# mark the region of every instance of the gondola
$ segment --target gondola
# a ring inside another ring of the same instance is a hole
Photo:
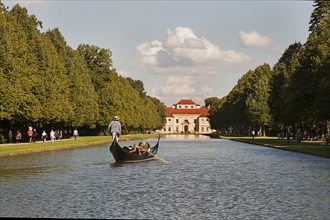
[[[155,158],[152,154],[157,155],[158,148],[159,146],[160,134],[158,137],[158,140],[155,146],[151,147],[150,150],[151,154],[149,153],[144,153],[140,154],[130,153],[126,150],[121,147],[118,142],[117,138],[115,138],[110,146],[110,151],[112,154],[116,162],[141,162],[145,161],[152,160]]]

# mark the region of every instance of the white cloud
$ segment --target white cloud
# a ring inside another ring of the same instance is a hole
[[[266,36],[262,35],[257,32],[253,30],[249,32],[240,31],[239,34],[240,39],[241,43],[242,46],[252,48],[261,48],[269,46],[273,41],[271,37]]]
[[[156,40],[148,42],[144,42],[136,46],[134,64],[146,71],[153,73],[168,74],[179,74],[183,75],[200,74],[214,74],[218,68],[222,66],[245,63],[251,61],[250,57],[238,51],[222,51],[219,47],[203,37],[197,37],[191,28],[179,26],[173,29],[168,28],[166,38],[164,42]]]
[[[170,75],[167,79],[164,85],[159,87],[154,87],[151,92],[151,96],[154,96],[167,103],[174,103],[178,102],[180,98],[191,99],[200,104],[204,104],[204,99],[201,97],[208,97],[215,96],[216,92],[212,88],[204,86],[199,85],[203,77],[191,76],[178,76]]]
[[[158,88],[159,89],[155,88],[158,93],[164,95],[178,96],[177,97],[188,95],[196,93],[196,89],[192,86],[196,83],[196,79],[190,76],[185,76],[181,77],[177,76],[169,76],[167,80],[165,85]]]

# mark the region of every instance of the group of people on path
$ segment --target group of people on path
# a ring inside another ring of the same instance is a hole
[[[38,134],[36,129],[29,125],[27,133],[28,141],[30,143],[34,143],[36,142],[38,138]],[[17,130],[15,137],[11,129],[10,131],[9,129],[8,136],[8,142],[13,144],[14,138],[16,139],[16,143],[21,143],[23,138],[22,139],[22,134],[20,130]],[[52,144],[53,143],[54,143],[56,139],[61,139],[62,137],[62,132],[58,130],[59,131],[55,131],[52,129],[49,134],[49,136]],[[48,136],[45,130],[42,131],[41,138],[42,142],[45,143],[47,139]],[[76,129],[73,131],[73,135],[76,141],[79,134],[77,129]]]
[[[36,130],[34,134],[33,132],[30,128],[29,126],[29,129],[27,133],[29,140],[30,144],[32,141],[35,142],[37,135]],[[17,130],[16,135],[15,134],[16,143],[21,143],[22,141],[22,134],[20,130]],[[10,130],[9,129],[8,136],[8,141],[9,143],[13,143],[14,139],[14,135],[12,131]]]
[[[284,137],[287,141],[288,146],[289,145],[291,140],[293,139],[294,135],[290,129],[288,127],[286,131],[282,130],[278,133],[278,137],[282,139],[284,139]],[[298,144],[300,144],[302,140],[309,140],[308,136],[308,134],[306,131],[302,132],[300,128],[299,128],[295,134],[296,140]],[[329,130],[329,128],[325,134],[325,137],[326,145],[330,145]],[[255,130],[253,129],[250,133],[253,139],[255,138],[256,134]],[[319,135],[312,138],[310,140],[319,140],[321,139],[321,135]]]

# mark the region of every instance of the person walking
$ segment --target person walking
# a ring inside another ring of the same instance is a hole
[[[33,129],[32,140],[33,144],[34,143],[36,142],[38,133],[37,133],[36,129]]]
[[[119,117],[117,116],[115,116],[113,120],[110,123],[108,127],[108,129],[110,133],[112,135],[112,139],[113,141],[116,137],[118,139],[121,134],[121,123],[119,121]]]
[[[255,130],[253,129],[251,133],[253,140],[255,136]]]
[[[31,126],[30,125],[27,133],[29,138],[29,143],[33,143],[32,142],[33,131]]]
[[[46,135],[45,129],[42,133],[42,137],[41,135],[43,142],[44,143],[45,143],[47,138],[47,133]]]
[[[287,144],[290,145],[291,133],[290,129],[288,127],[286,135],[287,139]]]
[[[302,140],[302,134],[300,129],[298,129],[296,134],[296,138],[299,145],[300,144]]]
[[[53,145],[55,138],[55,133],[52,129],[50,133],[51,142]]]
[[[78,130],[76,128],[73,132],[73,137],[74,135],[75,140],[77,140],[77,138],[79,134],[78,135]]]
[[[22,135],[19,129],[16,134],[16,139],[17,143],[20,143],[22,138]]]

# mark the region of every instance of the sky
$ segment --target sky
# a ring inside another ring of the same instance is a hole
[[[11,7],[17,3],[27,8],[30,15],[35,15],[43,24],[42,32],[52,29],[58,28],[70,46],[75,49],[81,44],[95,45],[101,48],[109,49],[112,53],[113,66],[120,75],[142,81],[148,95],[157,98],[167,106],[177,103],[182,99],[192,99],[196,104],[204,105],[204,99],[211,97],[224,97],[230,92],[244,74],[267,62],[272,68],[286,49],[295,42],[305,43],[309,34],[308,29],[314,2],[310,1],[230,1],[214,0],[210,1],[188,0],[179,1],[125,0],[120,1],[108,0],[41,0],[27,1],[2,0],[5,6]]]

